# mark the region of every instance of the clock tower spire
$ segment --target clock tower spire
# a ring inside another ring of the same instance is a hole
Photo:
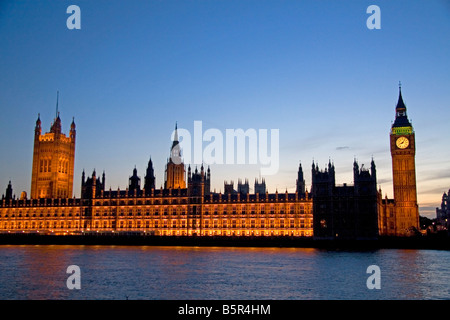
[[[392,161],[394,201],[395,205],[394,225],[396,235],[401,236],[409,235],[415,229],[419,229],[419,216],[417,200],[416,175],[415,168],[415,134],[406,112],[406,106],[403,100],[401,89],[401,85],[399,85],[399,96],[395,111],[395,120],[391,127],[390,138],[390,145]]]

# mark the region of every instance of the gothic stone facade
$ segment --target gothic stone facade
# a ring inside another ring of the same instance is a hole
[[[104,191],[103,186],[98,193],[89,192],[92,196],[88,198],[3,199],[0,208],[0,230],[15,232],[41,232],[59,234],[67,234],[85,232],[139,232],[157,235],[200,235],[211,236],[215,235],[230,236],[312,236],[312,200],[308,193],[300,197],[297,193],[253,194],[230,193],[226,194],[208,192],[204,173],[194,173],[188,179],[192,181],[188,189],[152,189],[148,191],[144,189]]]
[[[308,192],[284,193],[269,193],[265,191],[265,183],[255,182],[255,193],[250,194],[248,185],[240,184],[238,191],[230,190],[224,194],[210,192],[211,171],[202,166],[201,170],[188,168],[187,181],[183,163],[179,163],[180,153],[176,132],[171,151],[171,156],[166,166],[164,188],[156,189],[153,165],[150,159],[142,188],[135,168],[126,190],[105,190],[105,172],[98,178],[95,170],[88,179],[82,172],[81,198],[72,198],[69,192],[55,193],[50,191],[43,193],[32,193],[31,199],[16,199],[9,184],[6,195],[0,203],[0,232],[34,232],[60,234],[69,234],[85,232],[111,233],[116,232],[138,232],[156,235],[253,236],[312,236],[312,200]],[[59,115],[52,127],[52,134],[63,136],[57,126],[57,132],[53,132],[53,127],[60,124]],[[36,139],[40,139],[40,119],[36,126]],[[74,123],[71,128],[71,136],[76,136]],[[57,182],[59,177],[50,176],[50,181]],[[36,162],[40,162],[41,157],[36,154]],[[67,172],[73,176],[73,170]],[[298,176],[304,176],[301,171]],[[38,149],[43,152],[38,144]]]
[[[49,133],[42,135],[40,118],[36,121],[30,200],[24,193],[16,200],[10,183],[0,203],[0,232],[38,232],[63,234],[86,232],[139,232],[157,235],[298,236],[325,238],[373,238],[379,235],[407,235],[411,230],[419,227],[415,169],[415,152],[414,131],[406,115],[406,109],[400,92],[396,112],[396,118],[390,134],[393,175],[394,199],[382,199],[380,190],[376,191],[376,168],[372,161],[370,172],[354,164],[354,186],[336,186],[334,179],[334,166],[330,164],[328,170],[320,171],[313,165],[311,195],[306,189],[301,164],[299,167],[295,193],[267,193],[264,181],[255,181],[254,193],[250,193],[248,181],[239,182],[236,192],[233,185],[225,183],[224,193],[210,192],[211,173],[209,168],[185,172],[185,166],[182,162],[176,130],[170,156],[165,169],[164,188],[156,189],[152,160],[148,165],[143,186],[135,168],[126,190],[105,190],[105,173],[100,179],[94,171],[91,177],[86,178],[83,170],[80,198],[73,198],[73,185],[76,125],[72,122],[69,136],[64,135],[61,131],[61,121],[58,113]]]
[[[75,141],[76,133],[74,120],[72,122],[69,137],[61,132],[61,120],[58,113],[49,132],[42,134],[41,121],[39,115],[36,122],[34,140],[34,148],[32,169],[31,190],[31,198],[68,198],[72,196],[73,192],[74,163],[75,153]]]

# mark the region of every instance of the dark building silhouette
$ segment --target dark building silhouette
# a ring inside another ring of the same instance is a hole
[[[189,165],[188,170],[188,194],[191,196],[204,196],[210,194],[210,189],[211,177],[210,170],[209,166],[206,173],[202,164],[200,173],[196,167],[194,173],[191,173],[191,169]]]
[[[370,171],[362,167],[360,169],[358,164],[355,159],[353,169],[354,181],[354,185],[348,185],[336,186],[335,179],[335,166],[329,161],[328,168],[323,171],[319,170],[318,166],[313,163],[312,168],[313,221],[314,237],[318,239],[376,239],[378,235],[378,216],[376,180],[376,170],[374,161],[372,159]]]
[[[254,188],[254,190],[255,194],[264,195],[266,192],[266,185],[265,180],[263,177],[259,183],[257,179],[255,179]]]
[[[102,193],[105,189],[105,173],[103,172],[101,181],[100,179],[101,178],[96,176],[96,171],[94,170],[91,177],[85,178],[85,174],[84,169],[82,173],[81,192],[81,197],[84,199],[91,199],[99,197],[101,197]]]
[[[144,182],[144,187],[146,195],[149,195],[154,188],[155,190],[155,177],[154,173],[153,164],[151,158],[150,159],[147,167],[146,174]]]
[[[441,204],[440,208],[436,208],[436,218],[440,220],[443,219],[444,219],[450,216],[450,202],[449,198],[450,192],[450,188],[447,194],[445,191],[442,196]]]
[[[250,193],[249,184],[248,179],[245,179],[245,180],[243,183],[241,179],[239,179],[238,182],[238,193],[242,194],[240,195],[245,195]]]
[[[7,187],[6,190],[6,191],[4,195],[2,197],[3,200],[11,200],[16,197],[13,196],[13,191],[11,181],[10,179]]]
[[[436,219],[439,225],[442,226],[448,230],[450,230],[450,190],[449,188],[448,193],[444,192],[442,196],[441,205],[439,208],[436,208]]]
[[[296,183],[296,191],[302,198],[305,194],[306,190],[304,177],[301,162],[299,165],[297,180]]]
[[[234,189],[234,183],[232,179],[229,183],[226,181],[224,181],[224,194],[233,194],[237,192]]]
[[[137,174],[137,169],[135,168],[134,167],[133,174],[129,179],[129,186],[128,188],[130,193],[132,194],[136,194],[141,191],[140,186],[140,178]]]

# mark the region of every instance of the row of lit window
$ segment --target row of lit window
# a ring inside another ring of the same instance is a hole
[[[63,214],[59,215],[55,213],[51,214],[49,213],[45,214],[43,213],[38,214],[34,213],[30,216],[28,213],[24,215],[23,216],[20,212],[17,216],[13,213],[10,217],[8,214],[2,214],[1,213],[0,218],[20,218],[39,217],[74,217],[79,217],[79,213],[73,214],[71,212],[67,215]]]
[[[255,221],[258,221],[262,228],[266,224],[279,223],[281,227],[284,227],[285,223],[290,225],[291,228],[301,226],[299,227],[304,227],[305,224],[308,225],[312,223],[312,218],[293,219],[291,218],[264,218],[255,220],[255,219],[250,220],[246,219],[238,220],[229,218],[227,219],[222,218],[218,219],[202,219],[207,224],[206,227],[208,227],[209,221],[214,221],[215,224],[219,223],[225,223],[223,224],[232,223],[234,227],[234,225],[239,224],[239,220],[241,226],[245,226],[250,224],[253,228]],[[178,221],[187,221],[184,219],[171,219],[167,220],[165,219],[159,218],[157,219],[144,219],[148,223],[155,223],[157,228],[159,221],[166,223],[171,220],[173,225]],[[79,221],[77,220],[50,220],[50,219],[45,222],[51,221],[63,223],[73,221]],[[30,221],[24,220],[15,220],[17,221],[3,222],[4,223],[27,223]],[[101,220],[105,223],[109,221],[113,222],[116,220],[109,219],[105,220]],[[126,220],[130,223],[134,221],[142,221],[133,219],[134,220]],[[39,223],[43,223],[44,221],[37,220]],[[32,220],[31,222],[33,223],[37,222]],[[195,220],[200,221],[200,218]]]
[[[110,206],[141,205],[168,205],[187,204],[189,199],[190,198],[185,197],[179,198],[174,198],[168,197],[166,198],[156,197],[152,200],[147,199],[143,201],[141,198],[136,198],[130,197],[128,201],[124,200],[120,200],[118,204],[115,200],[110,201],[106,200],[101,201],[97,200],[95,202],[95,206]],[[241,207],[245,207],[247,201],[242,200],[240,205],[235,203],[237,201],[210,201],[205,198],[205,206],[207,207],[212,206],[216,207],[220,206],[222,207],[226,206]],[[263,199],[255,202],[261,202],[261,207],[265,207],[269,206],[271,207],[275,205],[282,206],[289,206],[291,207],[295,205],[293,200],[288,201],[290,202],[282,201],[276,203],[278,204],[268,203],[270,201],[264,201]],[[301,203],[301,205],[308,204],[312,204],[312,200],[304,200],[296,201]],[[259,205],[251,203],[253,204],[248,204],[248,206],[254,207]],[[211,204],[219,202],[222,204]],[[254,202],[252,198],[250,201]]]
[[[204,220],[202,227],[207,228],[280,228],[311,228],[312,223],[310,220],[301,222],[300,224],[296,224],[292,218],[291,220],[285,222],[284,220],[277,221],[273,220],[267,221],[262,220],[257,223],[254,219],[250,222],[233,220],[232,221]],[[26,221],[24,222],[8,222],[0,223],[0,229],[19,229],[68,228],[79,228],[81,222],[77,221],[32,221],[30,222]],[[187,224],[187,220],[180,220],[148,221],[150,220],[142,221],[130,221],[119,221],[118,226],[120,228],[170,228],[186,228]],[[116,221],[96,221],[92,224],[94,228],[116,228]],[[200,227],[198,222],[194,222],[190,227]]]
[[[52,162],[51,159],[41,159],[40,162],[40,172],[43,173],[52,172],[51,170],[51,166]],[[58,161],[58,165],[57,172],[59,173],[63,173],[68,174],[69,164],[68,160],[64,159],[65,160],[60,160]]]
[[[8,222],[0,223],[0,229],[4,230],[23,229],[41,229],[48,228],[46,229],[53,228],[79,228],[80,226],[79,221],[50,221],[42,222],[44,221],[26,221],[24,222],[18,222],[16,223],[12,222]]]
[[[216,229],[221,228],[234,228],[232,229],[240,228],[244,229],[249,228],[255,229],[256,228],[271,228],[269,229],[278,228],[311,228],[311,224],[303,224],[299,226],[295,226],[293,222],[285,225],[283,221],[278,224],[276,224],[273,222],[266,224],[262,221],[258,226],[253,222],[248,226],[244,224],[239,224],[235,222],[231,223],[227,223],[226,221],[223,221],[222,224],[217,221],[210,222],[208,221],[204,221],[203,228],[212,228]],[[133,221],[119,221],[119,228],[143,228],[141,227],[150,228],[186,228],[186,221],[182,219],[181,224],[176,221],[172,221],[172,223],[165,221],[160,224],[159,221],[154,221],[153,225],[150,221],[145,221],[145,223],[137,220],[135,224]],[[110,228],[108,227],[116,228],[112,224],[108,224],[107,220],[102,223],[98,221],[94,223],[94,228]],[[190,225],[191,228],[200,228],[199,223],[194,225]]]
[[[214,216],[223,215],[244,215],[249,214],[253,215],[257,214],[255,210],[248,212],[243,211],[243,212],[232,211],[230,212],[225,210],[223,211],[214,211],[213,214]],[[186,215],[186,208],[176,208],[175,210],[166,208],[162,210],[161,214],[165,216],[170,215]],[[126,213],[124,209],[119,211],[119,216],[142,216],[141,210],[139,209],[134,212],[132,210],[128,210]],[[47,215],[42,212],[38,215],[41,217],[73,216],[73,212],[69,212],[67,216],[64,212],[60,213],[52,212],[47,212]],[[98,210],[95,211],[94,216],[115,216],[116,212],[115,208],[110,211],[110,214],[107,210],[102,213]],[[266,213],[270,215],[281,214],[279,215],[289,214],[295,214],[295,210],[290,210],[290,212],[284,212],[284,210],[277,211],[272,210]],[[145,211],[145,215],[148,216],[152,215],[157,216],[160,214],[160,211],[157,209],[150,211],[149,209]],[[6,213],[0,215],[0,217],[13,217],[12,218],[16,217],[14,211],[10,216]],[[203,215],[206,216],[210,215],[210,211],[204,211]],[[305,213],[302,207],[299,214],[305,214]],[[258,214],[265,215],[266,211],[262,211]],[[22,217],[22,213],[20,211],[17,217]],[[32,215],[32,217],[36,217],[37,215],[35,211]],[[24,217],[29,217],[29,213],[26,213]],[[79,217],[78,210],[75,215]]]
[[[193,230],[185,231],[187,230],[169,230],[153,231],[153,234],[167,236],[178,236],[183,235],[183,236],[196,234],[200,234],[203,236],[292,236],[311,237],[313,234],[312,230],[297,231],[289,230],[257,230],[219,230],[203,230],[200,232]]]
[[[165,199],[158,196],[158,199],[150,200],[140,200],[140,198],[126,201],[120,200],[118,204],[115,200],[109,201],[110,200],[98,201],[95,202],[95,206],[124,206],[129,205],[127,206],[157,205],[187,205],[189,201],[188,197],[178,198],[171,198]],[[277,206],[293,207],[303,206],[306,208],[312,206],[312,200],[303,200],[297,201],[289,201],[289,203],[283,201],[277,202],[275,204],[264,201],[256,201],[256,203],[260,203],[260,205],[256,204],[245,204],[246,200],[242,205],[236,205],[234,200],[232,204],[226,201],[210,201],[206,200],[204,205],[207,209],[209,206],[220,207],[244,207],[246,206],[266,208]],[[78,206],[81,199],[68,198],[60,198],[56,197],[53,199],[40,199],[47,201],[44,203],[39,203],[36,198],[24,203],[20,202],[16,204],[21,207],[48,206],[52,205],[63,206]],[[51,178],[45,177],[39,177],[38,181],[46,181],[51,180]],[[46,194],[45,193],[40,195],[41,198],[45,198],[50,197],[50,193]],[[62,199],[64,201],[69,199],[69,202],[61,202]],[[222,204],[210,204],[218,202]],[[76,200],[76,202],[72,202],[71,200]],[[255,202],[252,199],[251,202]],[[165,200],[158,200],[163,199]]]
[[[186,210],[178,211],[174,211],[164,210],[161,215],[167,216],[171,215],[174,216],[179,215],[186,216]],[[222,212],[214,212],[213,214],[214,216],[225,215],[245,215],[249,212],[244,212],[240,213],[235,211],[231,212],[224,211]],[[296,214],[292,211],[286,213],[283,211],[278,212],[272,211],[266,214],[274,215],[278,214],[282,215],[287,214]],[[148,216],[157,216],[161,213],[157,210],[152,213],[146,210],[145,215]],[[127,216],[134,216],[134,213],[129,210]],[[207,210],[202,214],[205,216],[209,216],[210,214]],[[142,216],[141,212],[138,210],[135,214],[137,216]],[[97,211],[93,216],[101,216],[101,213]],[[108,211],[103,212],[103,216],[109,216]],[[125,216],[124,211],[120,211],[119,216]],[[257,212],[253,211],[249,213],[254,216]],[[264,215],[267,213],[263,211],[258,214]],[[300,214],[305,214],[304,212],[300,212]],[[112,215],[115,216],[114,212],[112,212]],[[197,215],[201,215],[198,212]]]

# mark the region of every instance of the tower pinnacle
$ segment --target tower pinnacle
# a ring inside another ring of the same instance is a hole
[[[402,95],[401,87],[401,83],[399,83],[399,95],[398,100],[395,111],[396,111],[396,115],[393,127],[412,127],[407,117],[406,106],[403,100]]]
[[[59,100],[59,91],[57,91],[57,96],[56,109],[56,113],[55,118],[56,120],[59,116],[58,106]]]

